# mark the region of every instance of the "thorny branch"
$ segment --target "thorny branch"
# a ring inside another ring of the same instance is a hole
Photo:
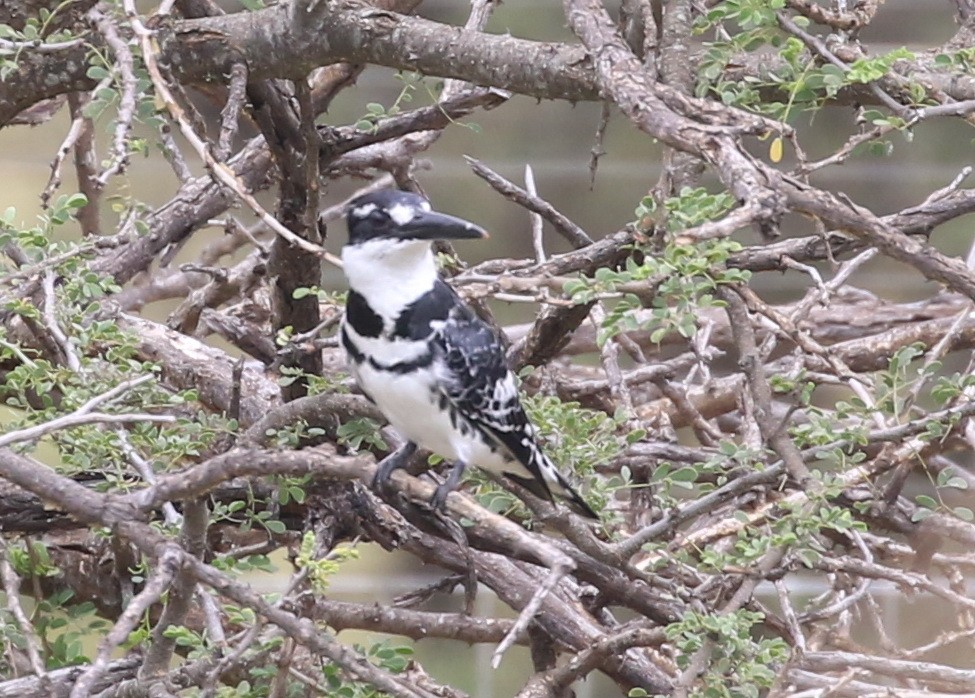
[[[413,16],[416,0],[294,2],[230,13],[198,0],[167,1],[144,16],[133,1],[64,3],[7,0],[0,43],[0,124],[30,123],[50,134],[49,178],[37,187],[46,216],[33,228],[6,211],[0,221],[0,389],[12,415],[0,438],[0,577],[3,583],[1,695],[175,695],[194,687],[209,695],[269,673],[272,696],[365,684],[392,696],[463,696],[420,665],[350,648],[341,630],[492,644],[494,667],[530,643],[536,666],[510,689],[525,698],[561,696],[595,672],[617,692],[693,696],[745,685],[776,695],[955,695],[975,692],[972,485],[975,275],[943,231],[975,209],[967,167],[946,186],[885,208],[830,177],[839,164],[857,162],[862,148],[905,135],[921,140],[952,118],[967,125],[974,109],[971,2],[943,3],[958,31],[944,44],[889,62],[862,35],[893,4],[789,1],[781,9],[720,2],[626,0],[618,22],[596,0],[564,0],[564,19],[578,41],[543,42],[491,30],[506,6],[476,0],[463,27]],[[601,101],[593,154],[606,178],[618,136],[665,146],[656,182],[641,162],[626,210],[604,204],[598,174],[586,199],[529,169],[524,189],[493,170],[499,151],[531,161],[490,127],[472,142],[468,165],[495,193],[464,174],[453,211],[478,220],[512,214],[527,231],[491,258],[468,267],[447,247],[451,284],[485,314],[515,301],[538,316],[504,328],[526,398],[551,453],[578,478],[604,518],[595,529],[513,485],[510,492],[474,478],[447,499],[448,523],[432,514],[430,479],[397,472],[389,503],[368,492],[376,464],[399,440],[348,377],[335,331],[341,314],[337,223],[353,193],[394,184],[442,196],[423,168],[443,166],[441,136],[465,119],[524,108],[515,95],[565,102]],[[366,540],[452,575],[404,595],[418,606],[462,583],[495,595],[515,619],[333,599],[324,588]],[[368,64],[448,79],[425,105],[413,106],[412,76],[391,108],[361,99]],[[99,613],[110,621],[91,657],[68,656],[51,634],[45,601],[59,613]],[[907,593],[942,623],[927,635],[903,633],[883,602],[892,588]],[[859,109],[836,142],[816,143],[798,114],[827,104]],[[135,196],[140,150],[167,158],[174,174],[154,181],[163,205],[146,205]],[[293,570],[277,598],[269,601],[246,579],[281,549]],[[876,265],[914,285],[915,300],[868,288]],[[65,204],[64,160],[73,152],[80,198]],[[543,241],[543,218],[573,250],[549,255]],[[151,320],[152,302],[175,301],[166,325]],[[342,91],[367,116],[343,124]],[[770,36],[789,50],[769,55],[751,47]],[[70,119],[51,119],[63,100]],[[778,166],[786,143],[795,162]]]

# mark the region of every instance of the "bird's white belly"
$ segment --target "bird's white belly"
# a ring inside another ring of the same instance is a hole
[[[365,363],[356,367],[357,380],[364,392],[372,398],[388,420],[391,426],[405,438],[451,461],[459,461],[501,474],[512,469],[512,462],[491,449],[477,434],[452,426],[449,411],[440,409],[433,391],[434,379],[430,372],[424,371],[400,375],[378,370]]]

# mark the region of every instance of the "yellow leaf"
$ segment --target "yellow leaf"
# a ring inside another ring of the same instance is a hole
[[[782,160],[783,154],[783,142],[781,137],[777,137],[771,141],[769,149],[769,157],[772,163],[778,163]]]

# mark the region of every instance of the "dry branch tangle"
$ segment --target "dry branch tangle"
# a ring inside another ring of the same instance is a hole
[[[254,12],[187,20],[172,20],[159,27],[164,61],[173,67],[179,77],[192,82],[221,81],[242,58],[254,78],[277,78],[306,73],[317,67],[342,61],[374,64],[495,87],[540,98],[576,101],[599,99],[599,90],[590,57],[579,46],[540,42],[489,34],[460,33],[458,28],[374,8],[357,1],[334,0],[318,3],[310,13],[302,8],[297,20],[286,4]],[[38,80],[38,76],[52,74],[50,55],[25,52],[21,70],[0,88],[0,124],[6,123],[22,109],[38,101],[75,90],[91,89],[95,83],[85,76],[84,48],[80,47],[60,53],[53,61],[58,68],[51,80]],[[947,81],[934,72],[927,78],[938,90],[958,100],[972,99],[971,80]],[[670,89],[659,85],[654,89],[679,99]],[[858,102],[870,103],[858,94]],[[744,76],[732,74],[734,80]]]
[[[474,297],[522,293],[551,303],[511,351],[517,362],[549,365],[526,382],[530,390],[582,400],[612,414],[625,394],[633,403],[626,426],[658,426],[661,444],[639,444],[600,467],[615,475],[624,461],[645,485],[664,460],[690,466],[716,460],[723,466],[701,477],[714,491],[660,508],[660,482],[618,500],[621,540],[607,543],[564,515],[548,519],[561,537],[526,531],[459,496],[450,497],[450,514],[467,522],[468,550],[419,504],[430,498],[432,484],[402,476],[402,513],[380,503],[357,482],[372,475],[371,457],[341,455],[332,444],[338,424],[378,414],[362,397],[335,392],[283,403],[273,375],[253,364],[239,366],[228,353],[187,336],[202,310],[237,321],[237,346],[252,353],[263,338],[261,359],[275,368],[293,358],[268,349],[268,319],[283,320],[264,298],[259,264],[245,267],[251,282],[214,290],[171,321],[183,332],[107,309],[102,316],[138,336],[137,356],[158,363],[160,381],[170,390],[195,389],[198,405],[212,415],[233,415],[242,431],[151,481],[115,490],[107,477],[88,488],[12,451],[0,451],[0,476],[19,486],[5,491],[0,523],[7,532],[55,526],[77,529],[46,540],[61,553],[79,552],[78,570],[91,569],[102,558],[138,549],[152,565],[179,560],[173,594],[161,618],[228,640],[220,610],[190,614],[184,606],[197,585],[254,611],[291,645],[273,660],[300,675],[326,659],[395,696],[460,695],[458,691],[373,666],[332,638],[321,624],[494,642],[506,636],[532,644],[535,671],[520,696],[556,696],[577,678],[599,669],[621,688],[687,695],[718,642],[688,652],[690,670],[676,666],[676,640],[661,629],[705,611],[716,619],[762,607],[751,596],[761,578],[790,579],[805,561],[779,540],[751,566],[700,562],[789,518],[828,504],[874,526],[869,536],[837,528],[812,540],[821,559],[810,567],[829,573],[821,606],[803,614],[766,611],[762,632],[786,639],[796,652],[775,685],[782,693],[814,686],[851,666],[879,684],[851,681],[860,692],[878,689],[884,673],[944,690],[971,690],[972,671],[929,662],[841,652],[853,612],[869,614],[867,579],[883,579],[930,592],[957,614],[959,628],[933,642],[937,647],[972,638],[971,595],[957,569],[975,569],[971,554],[952,557],[938,550],[939,538],[972,545],[975,527],[947,509],[918,516],[920,508],[901,490],[909,473],[931,468],[932,477],[957,471],[950,448],[971,450],[971,395],[963,394],[941,413],[916,410],[892,419],[833,414],[853,434],[798,451],[786,426],[804,427],[815,407],[768,391],[769,378],[807,374],[814,384],[847,388],[862,400],[893,356],[918,341],[944,354],[975,347],[971,305],[975,284],[969,268],[924,243],[934,227],[975,210],[975,196],[956,185],[910,209],[884,217],[788,176],[748,153],[742,140],[789,127],[709,101],[693,99],[654,79],[598,2],[566,0],[566,16],[586,47],[535,42],[452,27],[391,12],[411,3],[388,2],[381,8],[350,2],[297,3],[223,16],[200,0],[176,3],[189,19],[158,19],[156,44],[143,43],[173,75],[171,104],[184,109],[183,87],[236,75],[223,113],[238,114],[247,98],[263,135],[230,153],[231,123],[220,123],[220,144],[206,140],[193,112],[179,120],[230,190],[206,177],[182,179],[176,196],[146,217],[147,236],[122,235],[90,267],[127,283],[239,200],[285,177],[277,214],[305,243],[293,250],[276,237],[280,268],[305,266],[312,286],[320,272],[314,214],[320,172],[332,179],[367,166],[385,167],[399,186],[416,188],[414,157],[433,140],[412,132],[443,129],[461,115],[502,102],[504,96],[479,89],[381,122],[374,132],[312,125],[312,118],[361,68],[341,65],[312,88],[267,80],[304,74],[334,60],[407,68],[552,100],[609,99],[649,137],[706,161],[742,205],[726,218],[684,231],[690,240],[720,238],[747,224],[774,233],[787,213],[805,213],[825,225],[822,235],[750,247],[731,256],[727,266],[754,271],[810,269],[809,263],[876,249],[955,291],[924,303],[891,305],[823,285],[795,304],[773,307],[743,289],[734,320],[715,310],[696,314],[702,342],[671,334],[661,350],[641,332],[620,335],[601,355],[601,371],[571,361],[576,352],[598,350],[587,335],[590,304],[568,307],[559,294],[568,276],[622,264],[634,242],[654,246],[629,228],[537,266],[523,260],[493,260],[457,277],[456,286]],[[246,485],[267,501],[263,512],[281,512],[273,498],[282,476],[315,476],[318,481],[284,531],[257,542],[260,550],[287,545],[294,557],[300,533],[312,531],[324,555],[340,541],[367,537],[488,585],[515,611],[540,607],[530,632],[504,621],[418,612],[309,604],[304,570],[294,575],[294,592],[273,605],[208,563],[208,555],[248,547],[225,530],[192,522],[206,497],[216,507]],[[39,98],[92,87],[83,54],[72,46],[60,52],[25,52],[20,70],[0,85],[0,124]],[[8,330],[27,347],[79,373],[79,356],[53,308],[53,264],[21,268],[9,296],[46,310],[35,324],[6,317]],[[137,689],[177,691],[187,678],[174,668],[160,620],[155,627]],[[796,0],[789,5],[832,26],[854,29],[870,21],[877,2],[843,15]],[[321,430],[317,445],[275,450],[267,440],[301,421]],[[289,350],[322,359],[326,377],[341,371],[341,352],[310,335]],[[183,542],[145,524],[162,507],[180,502]],[[70,536],[91,525],[111,531],[113,546],[88,547]],[[237,677],[222,660],[187,679],[194,686]],[[662,441],[670,430],[690,425],[701,446],[685,448]],[[661,279],[620,287],[651,307]],[[829,447],[863,460],[828,469],[819,453]],[[754,449],[754,460],[730,463],[721,440]],[[583,245],[587,233],[556,211],[537,204]],[[644,4],[644,36],[655,36],[653,10],[692,3]],[[98,13],[100,32],[118,49],[116,27]],[[616,606],[636,613],[637,621],[620,625],[612,615]],[[624,351],[640,364],[630,372],[615,365]],[[921,438],[932,420],[945,431],[936,440]],[[808,478],[807,467],[832,477],[825,486]],[[132,583],[116,569],[105,574],[121,588]],[[125,160],[113,145],[109,178]],[[233,317],[221,305],[238,299],[243,310]],[[168,288],[183,295],[191,283],[188,277]],[[234,649],[246,648],[255,639],[245,632]],[[73,516],[56,518],[41,501]],[[22,351],[11,363],[34,361]],[[821,290],[823,308],[809,306]],[[722,350],[740,362],[721,363]],[[551,667],[557,653],[571,660]]]

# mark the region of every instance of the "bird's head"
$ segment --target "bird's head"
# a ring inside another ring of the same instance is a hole
[[[425,199],[415,194],[397,190],[387,189],[366,194],[353,200],[347,210],[347,222],[349,234],[348,245],[355,246],[371,243],[375,244],[390,243],[389,247],[399,247],[398,243],[420,241],[487,238],[488,234],[484,229],[463,219],[433,211]]]

